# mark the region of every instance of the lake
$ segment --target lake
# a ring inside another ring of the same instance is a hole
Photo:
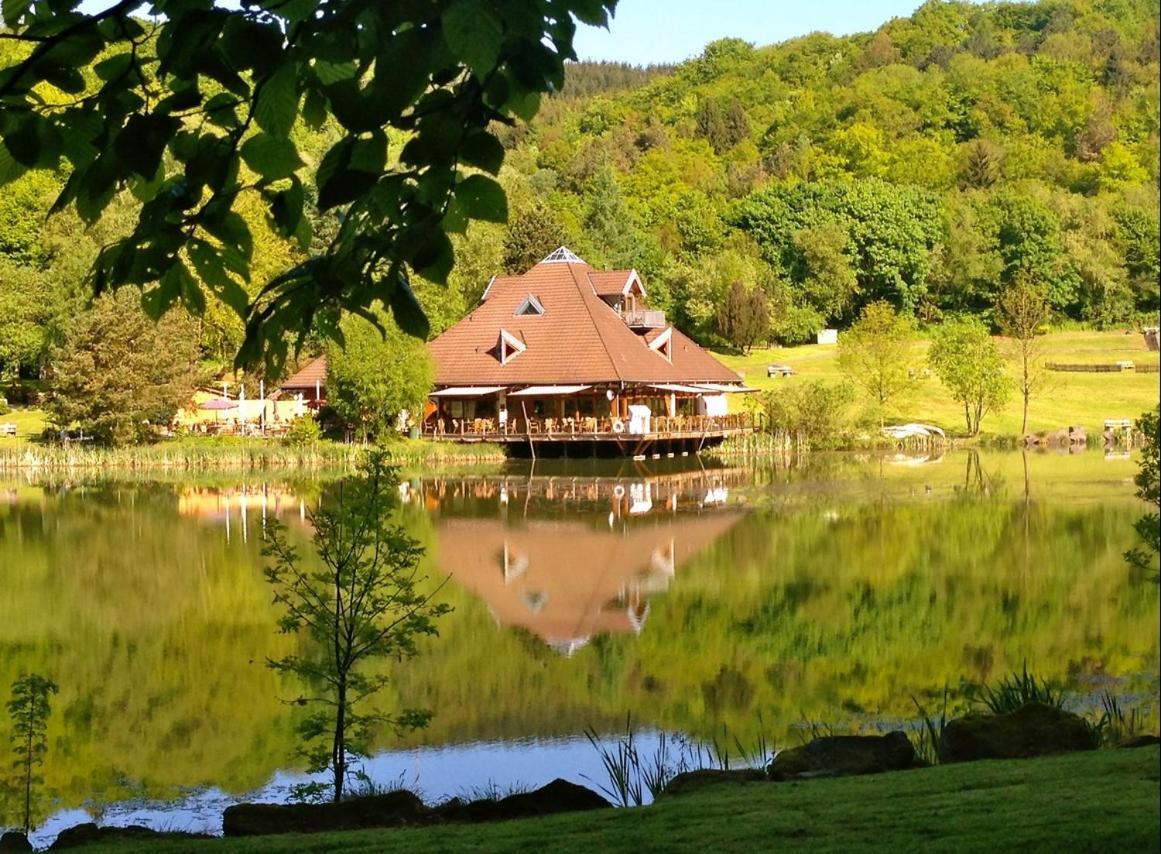
[[[464,473],[409,474],[400,486],[400,519],[427,548],[426,571],[433,580],[451,577],[439,594],[455,609],[417,658],[392,668],[384,708],[427,707],[436,714],[428,728],[399,738],[387,732],[364,768],[378,786],[402,782],[428,799],[539,784],[560,776],[593,786],[606,781],[585,730],[615,738],[630,715],[648,750],[662,731],[738,753],[800,743],[816,727],[868,732],[916,724],[916,702],[938,712],[946,685],[955,703],[969,688],[1023,667],[1067,687],[1077,708],[1094,709],[1105,690],[1156,717],[1161,636],[1157,582],[1131,570],[1122,559],[1144,505],[1133,496],[1134,461],[1090,452],[1070,455],[954,452],[936,458],[820,454],[795,466],[703,460],[527,463]],[[223,806],[241,798],[278,799],[305,777],[295,753],[293,686],[264,664],[293,648],[294,639],[278,634],[260,552],[267,523],[277,517],[305,547],[309,512],[327,488],[327,478],[214,476],[161,480],[0,479],[0,702],[18,673],[36,670],[58,682],[34,840],[48,843],[61,828],[85,820],[217,831]]]

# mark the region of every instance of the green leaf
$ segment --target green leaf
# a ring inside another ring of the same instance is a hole
[[[188,279],[192,287],[197,288],[189,273],[181,262],[177,261],[170,266],[154,286],[146,289],[142,292],[141,305],[146,314],[152,319],[157,320],[182,299],[187,286],[185,280]]]
[[[285,63],[263,83],[255,107],[255,120],[261,129],[274,136],[286,136],[290,131],[297,116],[298,109],[297,66],[292,63]]]
[[[118,135],[114,144],[114,152],[129,169],[146,180],[152,179],[157,172],[166,146],[176,133],[180,126],[180,120],[167,115],[155,113],[146,115],[136,114],[131,116],[125,127]]]
[[[127,71],[131,62],[131,53],[123,52],[109,57],[98,62],[93,66],[93,70],[99,79],[107,82],[116,78]]]
[[[460,158],[462,163],[482,169],[494,175],[498,174],[503,162],[505,151],[503,146],[496,137],[482,129],[470,133],[462,143],[460,149]]]
[[[411,265],[427,279],[438,284],[446,284],[448,276],[454,264],[454,251],[450,240],[444,231],[438,228],[430,228],[425,241],[414,254]]]
[[[240,252],[246,259],[252,255],[253,247],[253,240],[245,220],[238,212],[228,210],[219,215],[207,217],[202,220],[201,225],[209,233],[223,243],[223,262],[227,262],[226,253],[232,250]]]
[[[11,154],[4,144],[0,142],[0,187],[16,179],[25,173],[26,167],[21,164],[13,158]]]
[[[308,89],[302,107],[302,116],[308,127],[313,130],[319,130],[324,124],[327,118],[327,102],[325,94],[316,89]]]
[[[462,205],[465,213],[469,218],[501,223],[506,222],[508,213],[506,197],[503,188],[494,179],[478,174],[467,177],[456,186],[455,193],[456,200]]]
[[[414,293],[404,270],[401,266],[394,278],[389,304],[395,321],[405,333],[425,341],[430,332],[430,323],[422,307]]]
[[[243,144],[240,151],[243,161],[253,170],[267,180],[276,180],[292,176],[303,164],[294,144],[289,138],[272,136],[268,133],[258,133]]]
[[[288,237],[296,232],[303,215],[304,189],[302,184],[297,177],[293,177],[290,188],[276,193],[272,198],[270,204],[271,219],[280,235]]]
[[[245,315],[249,300],[247,293],[228,273],[217,248],[202,240],[193,240],[188,249],[189,258],[199,278],[230,308],[241,317]]]
[[[540,93],[534,90],[515,94],[510,97],[506,105],[509,110],[518,117],[526,121],[531,121],[539,110],[540,100]]]
[[[501,23],[481,0],[455,0],[443,15],[443,31],[446,42],[454,54],[461,59],[480,77],[487,75],[496,65],[503,39],[503,28]]]
[[[318,206],[320,210],[326,210],[352,201],[374,186],[381,176],[386,163],[387,147],[386,135],[380,132],[369,138],[346,137],[329,150],[320,164],[316,177],[319,194]]]
[[[31,0],[3,0],[2,4],[3,18],[5,24],[10,28],[15,28],[20,20],[27,12],[31,4]]]

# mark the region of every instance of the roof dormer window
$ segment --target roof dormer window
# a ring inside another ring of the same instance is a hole
[[[523,301],[514,313],[514,316],[539,316],[545,314],[545,309],[536,296],[529,294]]]
[[[649,348],[663,356],[667,361],[672,362],[672,327],[668,327],[649,342]]]
[[[503,329],[501,329],[498,345],[498,352],[501,364],[506,364],[526,350],[526,344],[520,339]]]

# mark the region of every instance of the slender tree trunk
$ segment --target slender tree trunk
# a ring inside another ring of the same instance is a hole
[[[342,799],[346,765],[345,760],[345,732],[346,692],[347,688],[345,678],[341,678],[337,690],[337,706],[332,753],[333,779],[333,799],[336,804]]]
[[[23,824],[26,835],[31,829],[31,793],[33,756],[32,752],[33,738],[33,728],[30,722],[27,731],[25,766],[25,790]]]

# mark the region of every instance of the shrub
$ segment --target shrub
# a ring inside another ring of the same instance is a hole
[[[765,421],[765,430],[793,444],[811,447],[832,447],[839,444],[844,429],[847,425],[847,409],[853,397],[850,385],[814,381],[802,384],[785,383],[761,395],[759,402]]]
[[[315,444],[321,439],[321,429],[316,418],[305,416],[294,420],[288,428],[283,440],[288,445],[292,447],[307,447]]]

